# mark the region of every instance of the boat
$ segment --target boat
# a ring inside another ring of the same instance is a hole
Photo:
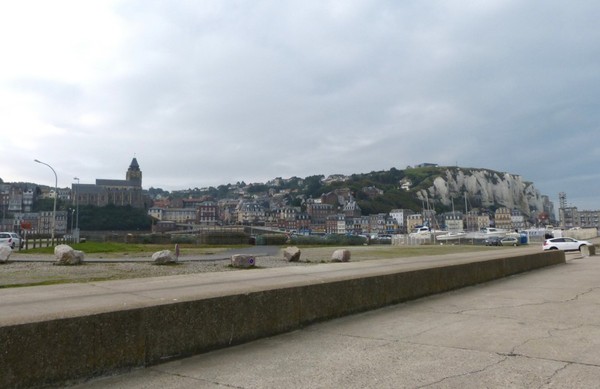
[[[436,237],[443,234],[446,234],[446,231],[436,230],[429,228],[431,227],[425,226],[416,226],[414,230],[408,235],[410,238],[417,239],[429,239],[433,236]]]
[[[490,237],[503,237],[507,235],[509,231],[505,229],[496,228],[492,227],[485,227],[478,230],[480,231],[468,233],[466,237],[472,239],[486,239]]]
[[[448,232],[444,234],[436,236],[436,240],[441,241],[454,240],[464,238],[466,238],[466,233],[462,231],[457,231],[455,232]]]
[[[410,237],[414,237],[429,236],[432,232],[432,231],[429,227],[425,226],[416,226],[414,230],[409,235]]]

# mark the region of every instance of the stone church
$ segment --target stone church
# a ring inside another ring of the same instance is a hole
[[[96,184],[78,184],[76,183],[72,185],[72,193],[73,205],[77,204],[81,206],[89,205],[100,206],[104,206],[111,204],[118,206],[124,206],[129,205],[133,207],[140,208],[145,207],[144,197],[142,193],[142,173],[136,158],[134,156],[126,173],[125,180],[113,179],[96,179]]]

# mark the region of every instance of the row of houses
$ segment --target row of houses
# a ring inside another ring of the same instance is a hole
[[[67,188],[61,188],[55,193],[54,189],[45,188],[41,188],[33,184],[12,184],[2,183],[0,186],[0,210],[2,214],[0,221],[0,231],[11,231],[20,232],[25,228],[32,233],[46,234],[50,234],[52,230],[52,219],[53,211],[33,212],[33,204],[39,198],[48,198],[53,199],[56,195],[59,200],[70,200],[71,196],[71,191]],[[68,229],[68,211],[56,211],[55,233],[60,234],[66,234]],[[11,215],[10,219],[7,215]]]
[[[52,221],[53,211],[44,211],[40,212],[27,212],[15,214],[13,218],[4,218],[0,220],[0,231],[7,231],[23,233],[25,230],[29,233],[50,235],[52,232],[53,223]],[[65,235],[73,228],[69,225],[69,221],[72,225],[72,216],[66,211],[56,211],[54,231],[55,235]]]
[[[104,206],[110,204],[121,206],[127,205],[140,208],[145,207],[147,202],[142,189],[142,172],[135,156],[131,161],[125,174],[125,179],[97,179],[94,184],[82,184],[76,177],[77,183],[72,184],[72,188],[54,188],[27,183],[7,184],[9,183],[0,183],[0,209],[2,213],[0,221],[0,231],[21,231],[25,229],[32,233],[50,234],[52,230],[52,218],[53,212],[32,212],[34,202],[39,198],[55,199],[71,203],[73,207],[69,211],[57,211],[54,230],[55,234],[62,235],[67,234],[69,227],[68,220],[73,220],[72,213],[76,206],[84,205]],[[13,217],[7,218],[7,214]]]
[[[94,184],[80,183],[76,177],[77,183],[73,183],[71,188],[55,188],[28,183],[0,183],[0,210],[4,218],[8,214],[31,212],[34,202],[39,198],[50,198],[85,205],[104,206],[111,204],[121,206],[128,205],[139,208],[147,206],[148,200],[144,197],[142,187],[142,173],[136,158],[133,158],[125,174],[125,179],[96,179]]]
[[[560,208],[559,209],[559,218],[560,228],[566,229],[575,228],[596,228],[600,229],[600,210],[580,210],[576,207],[571,206],[569,207],[565,206]]]
[[[465,215],[461,212],[450,212],[439,215],[432,211],[417,212],[407,209],[395,209],[390,212],[371,215],[362,215],[359,205],[351,198],[342,205],[336,204],[330,194],[325,194],[319,199],[308,199],[302,207],[287,206],[275,207],[256,201],[242,199],[238,200],[231,199],[215,201],[206,198],[182,200],[181,207],[172,207],[159,202],[148,210],[148,214],[155,220],[154,227],[155,231],[167,231],[195,226],[240,225],[260,225],[288,231],[303,233],[356,234],[395,234],[409,232],[419,225],[427,225],[434,228],[452,231],[477,230],[491,226],[507,229],[522,229],[527,227],[525,218],[519,211],[501,207],[492,216],[475,212],[471,212]]]

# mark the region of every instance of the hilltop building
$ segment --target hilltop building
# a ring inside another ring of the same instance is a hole
[[[145,204],[142,193],[142,173],[136,158],[134,156],[127,171],[125,180],[113,179],[96,179],[96,184],[82,184],[76,183],[72,185],[73,200],[73,204],[77,203],[81,206],[89,205],[100,206],[105,206],[111,204],[119,206],[125,206],[127,205],[138,208],[143,208]]]

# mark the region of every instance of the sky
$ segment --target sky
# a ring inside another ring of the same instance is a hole
[[[133,157],[137,159],[143,174],[143,187],[179,190],[245,182],[265,182],[273,178],[356,173],[406,168],[423,162],[488,169],[520,175],[558,205],[558,192],[566,192],[568,205],[589,210],[600,210],[600,109],[600,3],[596,1],[514,0],[414,0],[392,1],[315,0],[261,1],[204,0],[200,1],[23,0],[0,2],[0,134],[0,178],[7,182],[30,182],[54,186],[53,171],[33,160],[49,164],[57,173],[59,187],[70,187],[76,177],[83,183],[94,183],[97,178],[122,180]]]

